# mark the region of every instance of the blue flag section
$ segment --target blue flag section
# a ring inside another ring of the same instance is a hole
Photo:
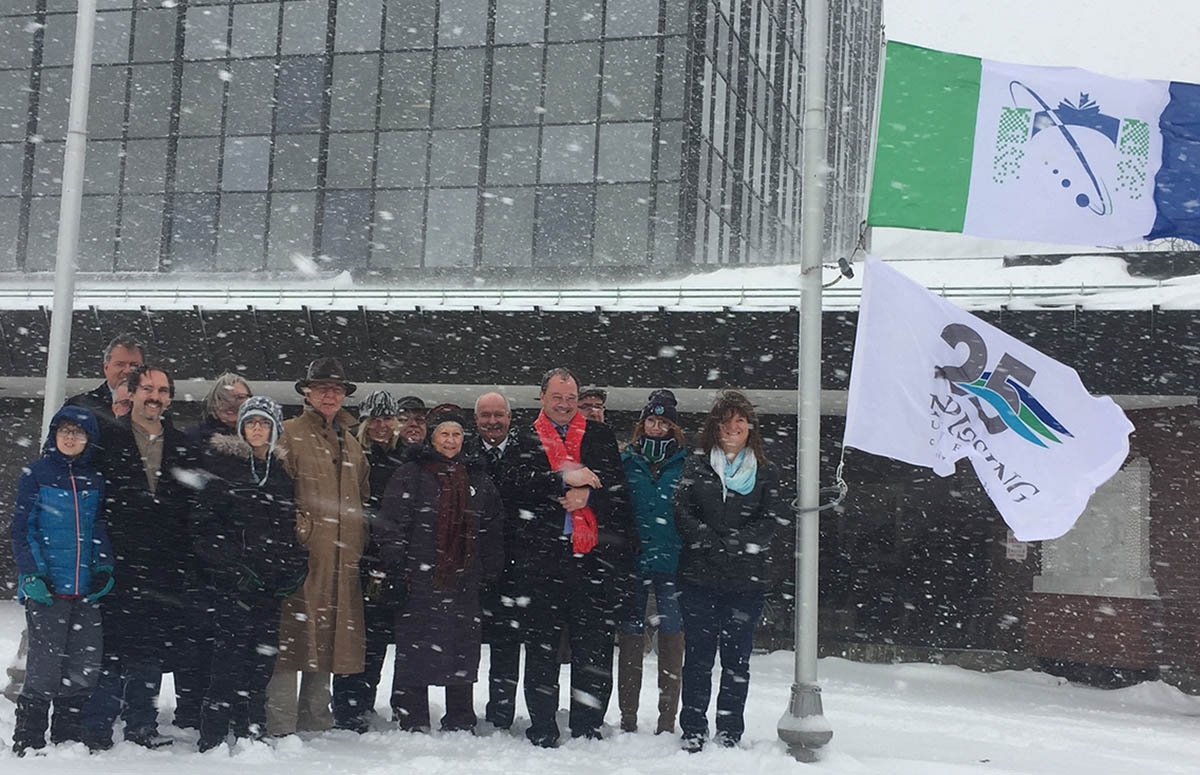
[[[1159,123],[1163,142],[1162,165],[1156,178],[1154,198],[1157,212],[1155,223],[1147,239],[1178,237],[1200,243],[1200,85],[1173,81],[1169,87],[1170,100],[1161,115]]]

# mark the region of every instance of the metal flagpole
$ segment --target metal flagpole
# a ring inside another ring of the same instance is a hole
[[[55,285],[48,348],[42,431],[45,438],[54,414],[64,401],[73,312],[75,269],[78,243],[87,134],[87,121],[96,9],[96,0],[78,0],[67,135],[66,139],[56,255]]]
[[[824,221],[829,170],[826,157],[826,68],[829,40],[829,0],[808,0],[804,3],[805,45],[803,148],[804,152],[801,227],[801,250],[798,403],[798,462],[797,477],[799,510],[796,519],[795,624],[795,668],[790,704],[778,722],[778,733],[796,759],[811,762],[815,757],[814,750],[830,742],[833,732],[823,715],[820,688],[817,684],[817,644],[819,507],[822,275],[824,260]]]

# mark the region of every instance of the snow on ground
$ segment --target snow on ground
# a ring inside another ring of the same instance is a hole
[[[612,733],[605,741],[569,741],[557,750],[537,750],[516,733],[412,735],[391,730],[382,721],[366,736],[334,731],[305,740],[287,739],[273,748],[258,742],[230,753],[223,748],[201,755],[189,744],[195,738],[168,726],[173,713],[169,679],[165,686],[160,718],[163,730],[180,738],[172,748],[151,752],[121,742],[110,752],[91,757],[78,745],[49,750],[45,756],[18,759],[0,751],[0,772],[48,775],[143,775],[224,775],[229,772],[270,775],[282,772],[430,775],[445,773],[521,773],[525,775],[688,775],[803,772],[849,775],[1055,774],[1079,772],[1091,775],[1193,775],[1200,760],[1200,700],[1159,682],[1111,691],[1073,686],[1055,678],[1030,671],[983,674],[949,666],[860,664],[838,659],[821,659],[819,673],[826,715],[835,738],[813,765],[794,762],[777,739],[775,727],[789,697],[793,660],[790,651],[754,656],[744,746],[737,750],[708,750],[696,756],[680,752],[676,736]],[[14,654],[23,619],[19,605],[0,602],[0,654]],[[653,724],[655,693],[651,686],[653,655],[648,658],[640,721],[644,728]],[[0,736],[11,742],[14,705],[0,698]],[[481,713],[487,690],[483,681],[476,686],[476,710]],[[440,689],[431,694],[434,718],[443,710]],[[617,716],[614,697],[607,720],[615,726]],[[523,703],[518,708],[518,727],[526,723]]]

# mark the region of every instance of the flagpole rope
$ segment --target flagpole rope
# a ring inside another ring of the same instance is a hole
[[[819,492],[822,496],[832,493],[836,493],[836,497],[831,500],[814,507],[806,508],[801,508],[799,504],[799,495],[789,503],[794,513],[798,515],[830,509],[840,504],[845,498],[848,493],[848,486],[843,477],[845,449],[843,446],[841,456],[835,474],[835,485],[821,488]]]

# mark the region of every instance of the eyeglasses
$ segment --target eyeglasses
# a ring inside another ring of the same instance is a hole
[[[59,427],[56,431],[56,435],[61,437],[85,440],[88,438],[87,432],[80,428]]]
[[[253,417],[246,419],[243,423],[244,427],[269,429],[273,426],[272,422],[264,418]]]
[[[344,385],[338,384],[319,384],[308,387],[310,392],[318,394],[325,394],[346,395],[346,389]]]

